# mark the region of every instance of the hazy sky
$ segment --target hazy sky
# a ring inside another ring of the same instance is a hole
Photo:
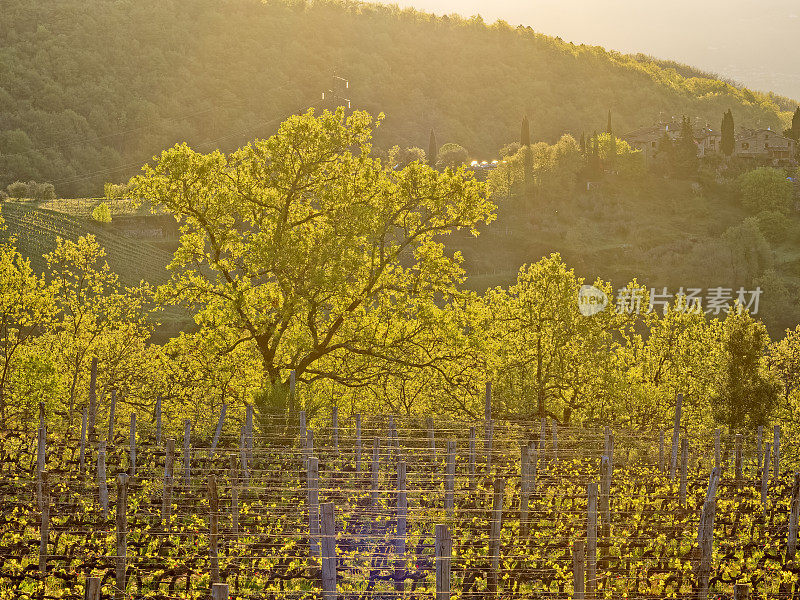
[[[513,25],[529,25],[536,31],[577,43],[595,44],[625,52],[642,52],[663,58],[673,59],[735,79],[755,89],[770,90],[800,100],[800,0],[490,0],[398,0],[398,4],[440,14],[458,13],[467,16],[479,14],[489,23],[501,18]]]

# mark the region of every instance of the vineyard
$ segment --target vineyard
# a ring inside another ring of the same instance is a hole
[[[88,234],[94,235],[101,246],[106,252],[108,263],[112,270],[119,275],[122,283],[129,286],[138,284],[142,279],[154,285],[164,283],[168,276],[166,267],[172,259],[170,254],[144,241],[134,240],[117,235],[89,221],[71,217],[63,213],[47,209],[38,209],[19,203],[8,202],[3,205],[1,214],[6,226],[4,237],[17,236],[17,247],[23,256],[30,258],[33,268],[38,272],[43,272],[46,265],[42,255],[50,252],[56,247],[56,237],[74,241]]]
[[[489,419],[479,424],[390,416],[332,415],[306,423],[306,415],[255,415],[249,407],[239,436],[221,435],[226,417],[224,407],[212,440],[194,433],[199,428],[188,419],[181,434],[168,438],[161,430],[160,401],[144,423],[115,424],[113,404],[102,432],[84,407],[80,438],[49,435],[43,405],[38,433],[5,430],[0,439],[0,598],[209,598],[277,598],[545,598],[691,598],[719,597],[794,598],[800,591],[796,553],[799,504],[796,445],[775,431],[692,439],[681,437],[679,398],[674,431],[628,432],[560,427],[555,422],[513,423]]]

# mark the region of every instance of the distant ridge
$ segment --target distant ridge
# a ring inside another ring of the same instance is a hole
[[[603,128],[607,111],[613,109],[616,126],[621,132],[651,123],[661,113],[694,115],[717,126],[725,109],[732,108],[737,125],[781,128],[794,108],[792,100],[749,90],[684,65],[573,44],[500,22],[489,26],[479,18],[438,17],[416,11],[354,2],[285,0],[62,0],[58,2],[5,1],[0,25],[0,190],[14,180],[52,181],[59,196],[99,196],[105,181],[124,181],[161,149],[183,140],[200,150],[233,149],[256,137],[269,136],[286,116],[313,106],[322,109],[321,92],[331,88],[333,72],[351,82],[348,91],[353,107],[387,115],[376,136],[376,146],[385,149],[393,145],[425,147],[432,126],[440,142],[458,142],[476,158],[495,158],[500,147],[516,139],[522,114],[529,114],[533,140],[555,141],[564,131],[579,134]]]

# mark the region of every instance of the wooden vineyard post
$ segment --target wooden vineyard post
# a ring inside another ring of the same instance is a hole
[[[335,522],[334,505],[331,503],[323,503],[321,507],[322,543],[321,542],[322,556],[322,566],[321,573],[322,577],[323,600],[336,600],[337,596],[337,578],[336,555]]]
[[[680,426],[682,406],[683,396],[682,394],[677,394],[673,430],[671,451],[670,474],[670,479],[674,480],[676,472],[677,464],[679,439],[680,435]]]
[[[331,416],[332,438],[332,446],[334,451],[334,455],[337,461],[339,458],[339,442],[338,419],[338,407],[333,407]]]
[[[242,467],[243,479],[245,486],[249,481],[249,472],[247,460],[246,444],[245,439],[246,438],[245,427],[243,426],[240,432],[240,440],[239,449],[240,459],[240,463]]]
[[[223,402],[221,409],[220,414],[213,438],[210,450],[211,459],[213,460],[215,453],[216,447],[219,441],[223,427],[225,419],[227,407],[226,403]]]
[[[763,453],[763,426],[758,426],[757,431],[757,468],[759,472],[762,467]]]
[[[391,430],[391,434],[390,441],[392,443],[394,450],[394,455],[395,461],[400,460],[400,455],[399,440],[396,426],[392,416],[390,419]]]
[[[658,466],[658,470],[662,472],[664,471],[664,447],[665,433],[663,429],[659,432],[659,453]]]
[[[492,381],[485,381],[485,441],[484,450],[487,451],[491,448],[489,433],[489,425],[492,420]]]
[[[503,499],[505,488],[505,479],[497,477],[494,481],[494,487],[492,516],[489,545],[490,543],[489,552],[491,563],[488,579],[488,589],[490,593],[496,593],[498,588],[501,535],[502,521]]]
[[[90,379],[88,395],[89,404],[88,413],[88,424],[87,422],[89,439],[94,441],[96,438],[95,424],[96,416],[96,392],[97,370],[97,356],[92,357],[90,372]]]
[[[46,470],[46,426],[41,424],[38,430],[37,445],[37,498],[40,511],[42,509],[43,495],[42,473]],[[43,415],[43,403],[40,403],[40,411]]]
[[[130,478],[134,478],[136,474],[136,412],[131,413],[130,422],[129,447],[130,474]]]
[[[448,526],[438,523],[435,527],[435,553],[436,575],[436,591],[435,596],[436,600],[450,600],[451,584],[452,541],[452,535]]]
[[[786,553],[787,559],[793,559],[796,553],[798,533],[798,523],[800,520],[800,473],[795,471],[790,506],[790,510],[788,526],[787,546]]]
[[[238,488],[238,477],[236,457],[234,453],[229,457],[230,463],[230,476],[231,504],[231,528],[234,536],[238,535],[239,521]]]
[[[395,544],[395,571],[394,586],[395,590],[402,593],[404,591],[405,567],[406,531],[407,525],[407,507],[406,474],[407,469],[405,461],[399,461],[397,464],[397,524]]]
[[[714,468],[718,469],[721,475],[721,445],[720,447],[721,430],[718,428],[716,428],[714,438]]]
[[[301,434],[304,435],[307,428],[307,418],[305,410],[301,410],[299,414],[299,425]]]
[[[114,442],[114,434],[116,398],[116,389],[112,387],[111,392],[111,404],[109,410],[109,418],[108,425],[107,440],[108,444],[113,446]]]
[[[768,488],[771,460],[771,444],[767,442],[765,449],[764,462],[762,470],[761,493],[761,501],[764,513],[766,514],[767,510]]]
[[[320,553],[319,537],[320,533],[319,493],[319,467],[318,458],[314,457],[310,457],[307,462],[307,490],[309,522],[309,543],[310,553],[312,557],[319,557]]]
[[[379,488],[380,478],[379,465],[380,441],[378,437],[373,439],[373,448],[371,474],[372,481],[371,506],[377,511],[379,496]]]
[[[191,420],[187,419],[184,422],[183,456],[183,484],[187,489],[190,485],[191,469],[191,448],[190,444],[191,428]]]
[[[520,499],[520,531],[523,536],[527,535],[529,524],[529,506],[531,489],[530,488],[530,479],[531,471],[529,445],[528,443],[520,443],[521,460]]]
[[[475,476],[476,474],[476,430],[474,426],[470,427],[469,448],[469,491],[474,492],[476,488]]]
[[[42,504],[41,511],[40,534],[39,563],[39,570],[42,576],[43,582],[47,574],[47,545],[49,537],[50,505],[49,483],[47,471],[42,471],[41,475],[42,489]]]
[[[536,443],[532,441],[528,443],[528,452],[529,456],[528,460],[529,470],[529,489],[531,494],[537,493],[538,482],[537,484],[538,475],[537,469],[538,459],[538,449]]]
[[[356,414],[356,440],[355,455],[356,469],[357,475],[361,473],[362,445],[361,417],[361,414]]]
[[[552,422],[552,432],[553,454],[553,459],[554,463],[558,463],[558,438],[557,431],[558,427],[557,423],[554,419]]]
[[[79,457],[79,465],[80,477],[82,478],[86,475],[85,453],[86,447],[87,425],[87,408],[84,404],[82,411],[82,416],[81,435]]]
[[[573,600],[584,600],[585,596],[585,567],[584,563],[585,555],[585,544],[582,538],[574,541],[573,550],[573,571],[574,587]]]
[[[391,461],[392,457],[392,450],[394,447],[395,437],[395,433],[394,416],[390,414],[388,422],[388,433],[387,456],[387,461]],[[396,452],[395,457],[396,461],[399,459]]]
[[[454,509],[454,489],[456,441],[452,440],[447,443],[446,473],[445,478],[445,492],[444,507],[447,512],[449,517],[452,517]]]
[[[108,518],[108,493],[106,467],[106,442],[101,440],[98,444],[97,478],[99,502],[102,514],[104,520]]]
[[[125,600],[126,578],[126,570],[127,562],[126,558],[127,548],[127,520],[126,522],[127,503],[128,475],[125,473],[120,473],[117,478],[116,530],[117,547],[116,556],[116,581],[115,600]]]
[[[612,476],[611,462],[608,456],[605,455],[601,457],[600,470],[600,477],[599,512],[601,516],[601,525],[602,539],[608,544],[610,540],[611,531],[610,504]],[[606,544],[606,548],[611,547]]]
[[[546,459],[546,418],[542,418],[540,421],[539,451],[539,459],[544,462]]]
[[[681,471],[679,487],[679,505],[682,507],[686,507],[687,479],[689,466],[688,455],[688,439],[684,437],[681,441]]]
[[[736,434],[735,439],[735,467],[734,469],[736,484],[740,486],[744,479],[742,464],[742,451],[743,439],[742,434]]]
[[[775,424],[774,429],[773,444],[772,451],[774,464],[773,469],[773,485],[777,484],[779,476],[780,470],[780,426]]]
[[[229,588],[228,584],[220,583],[213,583],[211,591],[211,600],[229,600]]]
[[[697,570],[697,576],[698,600],[706,600],[708,595],[709,579],[711,571],[713,548],[713,540],[716,503],[716,494],[719,478],[719,469],[715,467],[712,471],[709,481],[709,485],[706,498],[702,508],[698,530],[698,543],[700,554]]]
[[[586,597],[590,600],[595,599],[597,577],[596,573],[597,563],[597,513],[598,485],[595,483],[589,483],[587,491],[588,495],[587,520],[586,576]]]
[[[747,584],[740,584],[736,583],[734,589],[734,600],[748,600],[749,596],[750,586]]]
[[[84,592],[84,600],[101,600],[101,583],[102,581],[100,577],[87,577]]]
[[[428,432],[429,447],[430,453],[430,459],[432,466],[432,472],[436,472],[437,459],[437,455],[435,435],[434,422],[433,418],[429,417],[426,420]]]
[[[306,452],[308,457],[315,456],[314,445],[314,430],[309,428],[306,432]]]
[[[253,448],[254,448],[253,439],[254,432],[253,429],[253,406],[250,404],[246,404],[246,444],[248,465],[249,471],[254,471]]]
[[[161,394],[158,394],[156,400],[155,414],[156,428],[156,444],[161,446],[162,440],[162,398]]]
[[[486,438],[485,442],[486,454],[486,469],[487,475],[491,472],[491,468],[493,460],[493,427],[494,423],[493,421],[489,421],[486,426]]]
[[[174,464],[175,442],[175,438],[170,438],[166,440],[165,458],[164,483],[162,498],[161,518],[163,527],[169,534],[171,527],[171,520],[172,498],[174,479]]]
[[[210,474],[208,480],[209,523],[209,548],[210,572],[211,584],[219,583],[218,533],[219,506],[216,479],[214,474]]]

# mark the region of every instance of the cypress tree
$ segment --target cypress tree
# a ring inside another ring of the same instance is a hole
[[[682,123],[681,130],[675,145],[675,151],[676,165],[680,175],[692,175],[696,170],[698,161],[697,158],[697,146],[694,137],[693,128],[690,119],[684,115]]]
[[[798,106],[793,116],[790,128],[783,133],[788,137],[796,141],[800,142],[800,106]]]
[[[530,146],[530,133],[529,122],[526,114],[523,118],[522,122],[520,139],[520,143],[522,147]]]
[[[731,110],[729,109],[723,116],[721,127],[721,150],[725,155],[730,156],[732,155],[735,147],[734,126],[734,122]]]
[[[606,132],[610,134],[612,133],[612,113],[610,109],[608,112]]]
[[[586,156],[586,149],[587,151],[586,144],[585,133],[582,132],[580,138],[580,147],[582,155]]]
[[[434,129],[432,128],[430,132],[428,153],[427,158],[428,165],[432,167],[436,165],[438,158],[438,147]]]

